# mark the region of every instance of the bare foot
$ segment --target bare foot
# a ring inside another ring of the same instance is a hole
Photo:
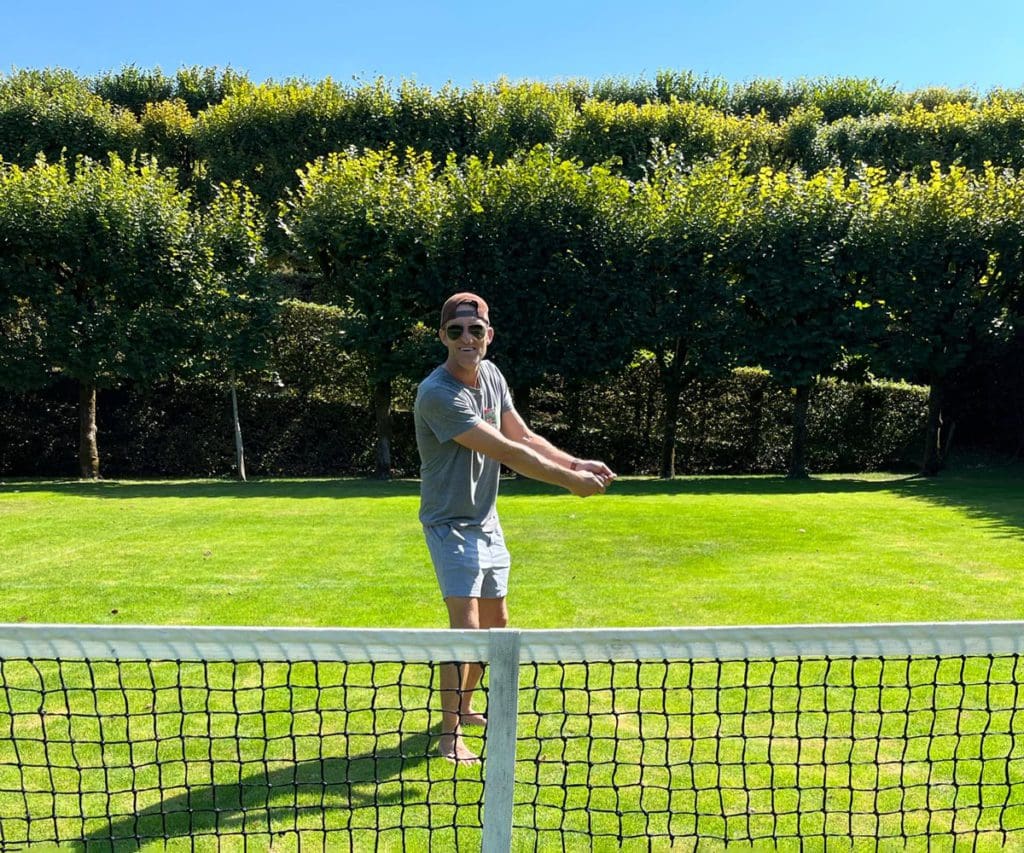
[[[460,714],[460,722],[463,726],[478,727],[485,727],[487,722],[486,715],[477,712],[469,711]]]
[[[449,734],[442,734],[439,739],[438,746],[438,754],[447,760],[457,764],[475,765],[480,763],[480,759],[465,743],[461,735]]]

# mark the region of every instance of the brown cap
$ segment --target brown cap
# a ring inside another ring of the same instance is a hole
[[[459,308],[463,305],[471,306],[475,312],[476,316],[489,324],[489,311],[487,303],[480,297],[470,292],[461,292],[453,295],[447,299],[442,308],[441,317],[441,325],[444,326],[447,322],[456,317]]]

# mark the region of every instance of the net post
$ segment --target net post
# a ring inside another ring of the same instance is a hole
[[[482,849],[483,853],[507,853],[511,849],[515,762],[517,736],[520,640],[520,631],[513,629],[492,629],[488,632],[489,642],[489,679],[487,711],[486,758],[484,766],[484,803]]]

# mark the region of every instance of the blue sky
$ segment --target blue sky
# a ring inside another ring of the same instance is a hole
[[[182,65],[232,66],[258,80],[291,77],[350,79],[410,78],[435,88],[449,81],[463,87],[503,76],[551,81],[570,78],[653,77],[659,69],[691,70],[739,82],[757,77],[789,79],[822,76],[876,77],[907,90],[930,85],[1019,88],[1024,85],[1024,1],[984,0],[977,2],[874,0],[848,3],[738,0],[661,2],[592,0],[495,2],[372,2],[292,2],[256,0],[246,3],[188,0],[160,4],[119,0],[94,5],[75,0],[8,0],[0,6],[0,70],[62,66],[85,76],[131,63],[172,71]]]

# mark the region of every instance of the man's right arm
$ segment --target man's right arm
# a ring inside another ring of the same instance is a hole
[[[605,492],[606,485],[604,480],[592,472],[583,470],[572,471],[547,459],[528,446],[512,441],[488,424],[481,422],[453,438],[455,442],[469,449],[486,455],[522,475],[564,488],[581,498]]]

